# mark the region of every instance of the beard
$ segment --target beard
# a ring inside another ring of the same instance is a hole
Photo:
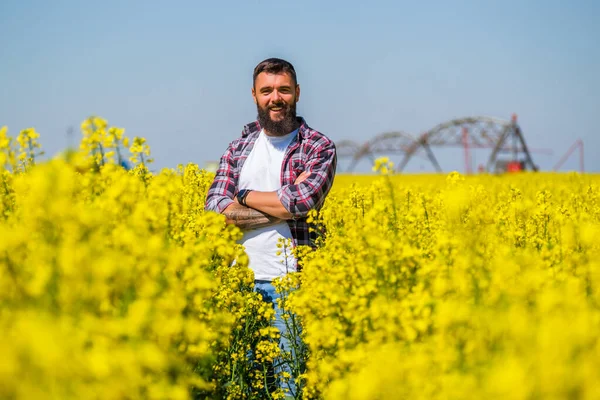
[[[296,127],[297,122],[296,115],[296,108],[295,101],[292,106],[284,102],[281,102],[262,108],[257,104],[257,110],[258,114],[257,118],[262,128],[270,134],[276,136],[283,136],[293,131]],[[281,107],[282,109],[283,118],[279,121],[274,121],[270,116],[270,107]]]

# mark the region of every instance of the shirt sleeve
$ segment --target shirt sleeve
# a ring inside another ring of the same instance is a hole
[[[231,143],[222,156],[214,179],[207,193],[205,205],[205,210],[221,213],[232,203],[235,194],[236,186],[234,175],[233,142]]]
[[[321,208],[332,186],[336,172],[337,160],[336,148],[334,142],[329,140],[316,148],[312,155],[307,162],[306,169],[310,174],[307,179],[298,184],[285,185],[276,191],[280,201],[290,214],[295,218],[301,218],[306,216],[310,210]]]

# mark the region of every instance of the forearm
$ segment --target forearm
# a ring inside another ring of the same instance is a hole
[[[225,209],[223,213],[226,217],[226,223],[236,225],[242,230],[248,230],[260,228],[272,225],[282,221],[278,218],[274,217],[258,210],[243,206],[236,202],[234,202]]]
[[[260,211],[271,216],[284,220],[290,219],[293,217],[283,205],[279,199],[276,192],[270,192],[252,191],[246,196],[245,202],[247,206]]]

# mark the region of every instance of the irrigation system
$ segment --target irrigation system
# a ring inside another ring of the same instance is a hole
[[[477,149],[487,149],[491,150],[487,163],[479,167],[479,172],[496,173],[539,170],[533,159],[532,153],[553,154],[549,149],[532,149],[527,145],[524,134],[517,122],[517,116],[513,114],[510,120],[484,116],[465,117],[444,122],[417,136],[402,131],[386,132],[379,134],[362,144],[349,140],[343,140],[337,143],[338,158],[349,158],[350,162],[346,172],[351,173],[359,162],[365,158],[372,162],[380,154],[399,157],[400,161],[396,165],[396,172],[402,172],[413,157],[423,158],[429,161],[437,172],[443,171],[434,154],[434,149],[445,148],[462,148],[464,153],[465,173],[472,174],[472,152]],[[583,143],[579,138],[555,166],[553,170],[557,170],[575,150],[579,147],[580,171],[584,172],[583,159]]]

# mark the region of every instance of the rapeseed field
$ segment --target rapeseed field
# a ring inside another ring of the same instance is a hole
[[[311,399],[596,399],[600,386],[600,175],[571,173],[530,173],[464,176],[456,172],[431,175],[396,175],[386,157],[376,160],[373,175],[338,175],[323,209],[310,217],[321,233],[318,249],[280,247],[301,257],[302,270],[277,282],[289,320],[303,339],[295,354],[282,354],[290,362],[302,389],[297,398]],[[279,333],[268,325],[274,316],[253,291],[253,278],[243,248],[236,243],[242,233],[215,213],[204,211],[204,200],[213,175],[193,163],[151,173],[152,154],[144,138],[128,138],[122,128],[113,127],[97,116],[82,122],[80,148],[41,163],[43,137],[31,127],[12,137],[5,126],[0,133],[0,397],[10,399],[246,399],[281,398],[281,393],[267,391],[269,365],[281,352],[275,343]],[[125,159],[133,165],[129,171],[120,166]]]

